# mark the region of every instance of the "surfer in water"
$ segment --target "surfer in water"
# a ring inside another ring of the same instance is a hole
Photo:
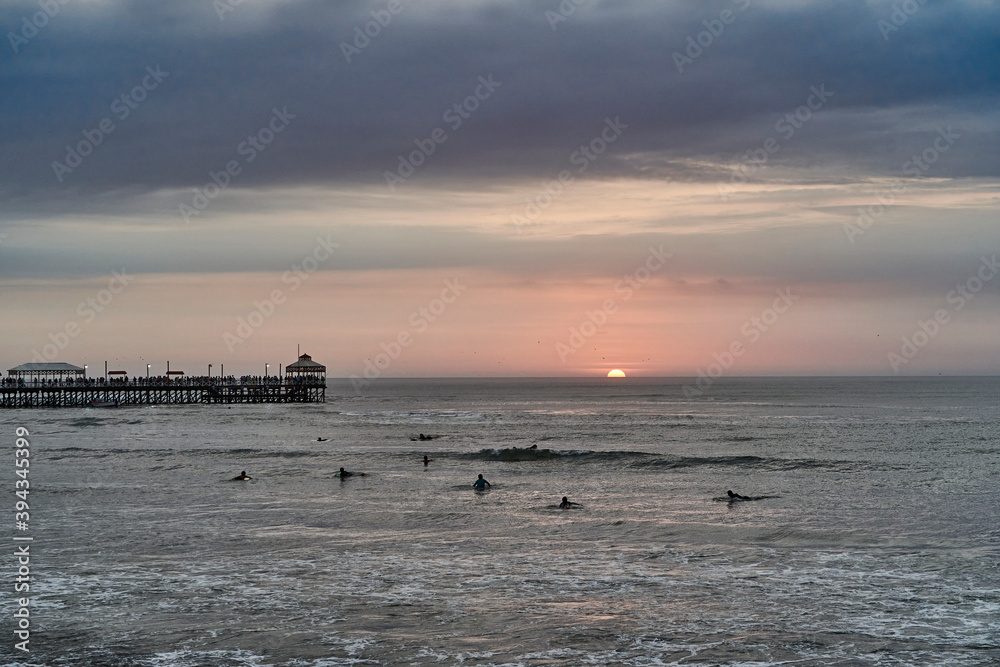
[[[349,477],[356,475],[354,473],[346,471],[343,467],[341,467],[338,474],[341,479]]]
[[[430,459],[425,455],[423,459],[423,463],[425,467],[433,460]]]
[[[777,498],[781,496],[768,495],[754,496],[746,496],[736,493],[729,489],[726,496],[722,496],[713,498],[714,501],[727,502],[731,505],[735,502],[740,501],[756,501],[771,498]]]
[[[484,478],[482,474],[479,474],[477,480],[473,484],[474,488],[478,491],[482,491],[491,486],[491,484],[486,480]]]
[[[579,503],[576,503],[569,501],[567,496],[564,496],[559,506],[560,509],[568,509],[575,506],[580,506]]]
[[[319,437],[317,439],[318,442],[324,442],[328,440],[327,438]]]
[[[231,481],[240,481],[251,480],[252,478],[246,474],[246,471],[244,470],[237,476],[231,479]]]

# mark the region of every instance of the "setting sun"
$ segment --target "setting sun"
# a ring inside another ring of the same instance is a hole
[[[623,370],[615,369],[610,371],[607,375],[607,377],[612,378],[616,378],[627,377]]]

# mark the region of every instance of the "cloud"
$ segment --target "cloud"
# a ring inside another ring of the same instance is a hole
[[[230,160],[239,159],[238,147],[267,124],[273,108],[287,108],[297,118],[239,177],[243,187],[380,183],[399,158],[440,127],[449,137],[416,180],[541,178],[564,168],[571,152],[594,137],[606,117],[620,117],[631,128],[587,176],[599,178],[628,177],[715,178],[696,164],[727,164],[774,133],[774,122],[805,103],[811,87],[825,85],[835,95],[771,162],[821,173],[845,164],[866,175],[897,172],[897,152],[918,148],[940,123],[960,125],[968,135],[942,176],[997,176],[996,82],[1000,63],[994,45],[1000,18],[987,6],[971,3],[926,5],[886,41],[876,23],[891,11],[891,3],[750,3],[699,58],[679,74],[672,57],[721,12],[744,3],[670,4],[588,2],[553,31],[545,16],[558,2],[407,3],[349,64],[342,48],[385,2],[242,2],[220,20],[209,2],[80,2],[70,4],[16,54],[4,54],[1,142],[5,157],[0,173],[7,195],[43,199],[71,188],[83,193],[199,187]],[[60,184],[51,166],[106,117],[116,123],[115,131]],[[162,68],[170,76],[124,119],[117,119],[111,105],[139,84],[149,66]],[[442,117],[475,91],[478,77],[491,75],[503,85],[455,130]],[[0,23],[12,29],[38,5],[18,2],[0,9]],[[645,154],[645,164],[627,157]]]

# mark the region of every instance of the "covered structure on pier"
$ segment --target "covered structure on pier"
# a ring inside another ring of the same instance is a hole
[[[60,362],[54,363],[26,363],[8,370],[8,376],[15,378],[38,379],[62,379],[66,377],[83,377],[85,374],[85,369],[71,364]]]
[[[286,366],[285,371],[285,376],[286,380],[304,380],[313,383],[321,383],[325,384],[326,376],[326,367],[316,362],[307,354],[301,354],[297,361]]]

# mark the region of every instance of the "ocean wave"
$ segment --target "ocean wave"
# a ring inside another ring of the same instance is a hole
[[[326,450],[289,450],[254,448],[236,448],[232,449],[198,449],[188,450],[187,454],[199,456],[227,456],[238,455],[244,458],[252,459],[259,458],[274,458],[272,457],[291,459],[309,457],[325,454]]]
[[[546,448],[535,449],[511,447],[512,448],[486,448],[474,453],[458,454],[459,457],[477,460],[502,461],[523,461],[565,459],[572,459],[587,462],[613,463],[622,461],[626,462],[649,459],[655,455],[646,452],[630,451],[606,451],[582,449],[563,450]]]
[[[133,457],[161,457],[177,455],[182,450],[185,457],[201,457],[236,456],[247,459],[278,458],[292,459],[309,457],[326,454],[326,450],[321,449],[309,450],[287,450],[243,447],[235,448],[192,448],[183,450],[164,448],[116,448],[74,447],[54,448],[47,451],[46,458],[50,460],[59,460],[76,457],[97,458],[128,456]]]
[[[506,461],[528,461],[557,459],[567,457],[578,457],[591,455],[595,452],[588,450],[565,450],[514,448],[485,448],[476,453],[467,454],[466,458],[477,460]]]
[[[67,424],[72,428],[83,428],[97,426],[103,426],[111,420],[98,417],[83,417],[71,420]]]
[[[707,457],[686,457],[668,458],[658,457],[643,461],[633,462],[629,467],[638,468],[652,468],[675,469],[698,467],[702,466],[728,468],[738,468],[775,471],[784,471],[810,469],[818,469],[840,471],[854,471],[859,469],[860,464],[853,461],[805,459],[791,459],[751,456],[711,456]]]

